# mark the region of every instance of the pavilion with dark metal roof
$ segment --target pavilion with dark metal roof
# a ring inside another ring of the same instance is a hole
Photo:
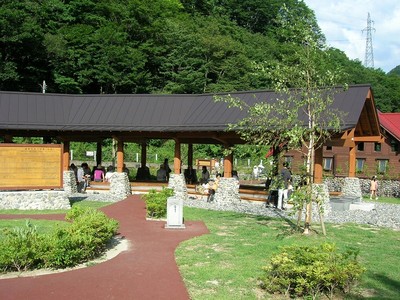
[[[14,92],[0,91],[0,134],[6,144],[12,142],[12,137],[19,136],[39,137],[55,139],[64,144],[63,167],[67,171],[69,164],[69,142],[76,141],[97,142],[99,148],[103,139],[112,138],[118,141],[117,162],[117,170],[122,172],[123,162],[123,142],[135,142],[144,145],[148,139],[173,139],[176,143],[175,149],[174,170],[176,174],[180,172],[181,163],[180,144],[189,144],[189,153],[193,144],[221,144],[227,147],[244,142],[236,132],[228,130],[228,124],[235,124],[246,116],[246,112],[236,108],[229,108],[226,103],[214,101],[215,94],[185,95],[174,95],[132,94],[128,95],[110,94],[105,95],[49,94]],[[364,141],[381,141],[379,121],[373,98],[372,90],[369,85],[354,85],[343,91],[335,93],[333,107],[346,113],[342,133],[332,140],[331,144],[349,147],[350,151],[355,151],[356,143]],[[275,100],[278,96],[274,91],[248,91],[230,93],[231,96],[239,98],[251,105],[257,102]],[[231,177],[233,155],[228,155],[224,162],[224,173],[226,177]],[[142,166],[145,166],[146,147],[142,147]],[[97,162],[101,163],[101,151],[97,151]],[[189,154],[188,165],[192,165],[192,153]],[[216,94],[221,96],[228,94]]]

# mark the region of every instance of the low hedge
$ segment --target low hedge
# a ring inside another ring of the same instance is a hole
[[[317,299],[321,294],[331,299],[338,295],[342,300],[342,295],[348,293],[365,270],[357,260],[358,250],[348,250],[341,253],[337,250],[335,245],[329,243],[325,243],[318,246],[291,246],[283,247],[281,253],[274,255],[271,259],[270,265],[264,267],[265,275],[261,280],[261,287],[273,294],[277,293],[284,294],[293,298],[297,297]]]
[[[64,228],[57,228],[52,234],[38,234],[36,228],[28,220],[25,227],[6,231],[0,243],[0,269],[2,272],[21,271],[43,268],[49,268],[53,269],[60,268],[72,267],[89,260],[97,257],[104,252],[110,239],[117,233],[118,227],[118,222],[109,218],[103,213],[93,208],[78,207],[74,207],[66,214],[66,220],[72,223]]]
[[[166,217],[167,209],[167,198],[173,196],[174,193],[172,189],[163,187],[162,191],[157,191],[154,189],[150,190],[148,194],[143,195],[144,200],[145,198],[147,211],[147,216],[153,218],[161,218]]]

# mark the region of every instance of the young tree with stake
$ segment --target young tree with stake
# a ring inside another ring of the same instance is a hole
[[[280,29],[277,33],[284,44],[283,54],[280,60],[274,63],[267,62],[257,66],[256,71],[269,79],[275,92],[273,97],[252,105],[233,97],[218,97],[215,101],[226,101],[229,105],[248,110],[247,117],[229,127],[239,132],[242,138],[251,144],[268,146],[278,150],[283,143],[286,149],[305,150],[304,154],[306,158],[306,185],[303,189],[303,197],[296,197],[300,202],[296,204],[300,221],[304,203],[306,206],[306,214],[304,228],[304,233],[308,234],[311,221],[312,202],[317,200],[313,192],[314,176],[314,160],[315,150],[323,146],[324,142],[334,133],[339,132],[344,114],[333,107],[334,94],[344,88],[334,88],[339,83],[342,73],[329,59],[328,53],[324,48],[324,38],[317,27],[314,14],[311,10],[305,15],[299,15],[283,7],[276,22],[280,25]]]

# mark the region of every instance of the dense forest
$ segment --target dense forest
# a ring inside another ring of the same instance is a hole
[[[398,111],[400,102],[400,75],[399,66],[387,74],[379,69],[364,68],[360,61],[348,59],[342,51],[326,46],[325,39],[318,26],[314,13],[302,1],[292,0],[123,0],[1,0],[0,16],[0,90],[41,92],[46,81],[46,92],[69,93],[201,93],[244,90],[269,89],[271,85],[265,70],[276,61],[290,60],[286,41],[296,39],[296,32],[289,32],[276,22],[284,4],[290,10],[301,16],[304,23],[297,26],[312,26],[314,34],[311,38],[319,41],[322,50],[329,54],[330,59],[320,64],[334,64],[344,71],[343,84],[368,83],[372,85],[377,106],[381,111],[390,112]],[[297,47],[306,47],[307,41],[297,41]]]

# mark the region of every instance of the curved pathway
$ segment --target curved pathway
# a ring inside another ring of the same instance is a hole
[[[169,299],[180,300],[189,299],[188,293],[181,277],[175,261],[174,252],[180,242],[209,232],[203,222],[185,221],[186,229],[164,229],[165,222],[155,221],[146,221],[146,210],[144,201],[138,196],[131,196],[126,199],[101,209],[109,216],[119,221],[120,227],[120,235],[130,241],[130,249],[110,260],[90,267],[60,273],[44,275],[33,277],[24,277],[0,280],[0,299],[4,300],[11,299],[39,299],[43,300],[52,299],[84,299],[88,300],[95,299],[137,299],[141,300],[152,299]],[[64,215],[14,215],[8,216],[0,214],[0,218],[8,218],[63,219]]]

